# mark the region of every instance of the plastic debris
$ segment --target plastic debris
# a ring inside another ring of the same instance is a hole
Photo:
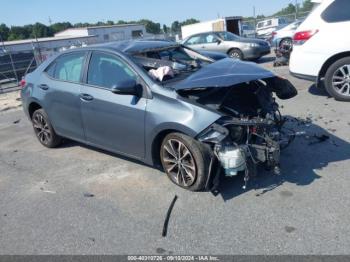
[[[84,193],[84,197],[86,197],[91,198],[95,196],[94,194],[88,193]]]
[[[163,227],[162,236],[165,237],[166,237],[167,233],[168,225],[171,213],[176,201],[178,197],[176,194],[170,205],[166,215]]]

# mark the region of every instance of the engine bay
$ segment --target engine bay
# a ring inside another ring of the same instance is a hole
[[[280,174],[280,158],[281,150],[287,147],[293,140],[295,136],[292,132],[284,127],[285,121],[279,110],[279,106],[274,98],[272,90],[267,86],[267,82],[260,80],[247,83],[242,83],[235,86],[221,89],[217,94],[213,88],[202,92],[198,90],[189,91],[182,93],[188,98],[217,110],[223,114],[222,118],[198,136],[198,140],[202,142],[210,145],[218,162],[224,171],[226,176],[236,176],[241,173],[244,173],[244,184],[243,188],[246,188],[249,178],[257,176],[257,167],[262,166],[268,170],[272,171],[276,174]]]

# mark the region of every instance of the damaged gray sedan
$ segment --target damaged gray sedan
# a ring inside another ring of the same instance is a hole
[[[227,58],[217,61],[213,60],[177,43],[158,41],[129,41],[70,50],[51,58],[42,64],[22,81],[23,88],[21,92],[24,110],[33,125],[34,131],[40,143],[50,148],[59,146],[67,138],[133,158],[153,166],[162,167],[172,182],[184,188],[194,191],[212,188],[220,173],[233,177],[243,172],[245,184],[256,171],[257,165],[264,165],[278,173],[280,168],[279,162],[281,149],[290,142],[290,138],[283,128],[284,121],[274,97],[275,95],[281,99],[290,99],[297,94],[296,89],[287,81],[261,68],[255,64]]]

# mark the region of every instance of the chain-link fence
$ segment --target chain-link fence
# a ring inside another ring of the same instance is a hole
[[[0,42],[0,93],[8,92],[18,90],[20,82],[22,77],[36,69],[38,65],[39,65],[49,57],[59,52],[69,49],[85,46],[93,43],[87,43],[83,41],[77,41],[69,41],[69,44],[64,44],[58,47],[52,48],[48,48],[41,45],[37,42],[31,43],[32,48],[27,48],[32,50],[20,51],[16,51],[16,48],[5,46],[5,44]]]
[[[11,52],[4,49],[0,50],[0,93],[10,91],[18,88],[19,83],[21,79],[26,73],[30,72],[36,68],[37,64],[35,60],[33,52]]]

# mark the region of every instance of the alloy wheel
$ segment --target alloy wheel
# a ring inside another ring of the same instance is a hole
[[[332,81],[332,85],[335,91],[340,94],[344,96],[350,96],[350,64],[346,65],[344,65],[337,69],[333,75]]]
[[[293,43],[291,39],[285,39],[281,41],[280,46],[281,47],[285,47],[289,49],[291,49],[293,45]]]
[[[239,53],[237,52],[233,52],[230,54],[231,58],[235,58],[240,59],[241,58]]]
[[[162,153],[163,155],[164,168],[172,180],[177,184],[183,187],[189,187],[193,185],[195,181],[196,177],[196,167],[194,159],[191,152],[189,150],[181,141],[174,139],[169,139],[163,147]]]
[[[44,117],[44,116],[39,113],[38,113],[33,116],[33,126],[36,134],[41,143],[46,144],[47,144],[51,141],[52,137],[51,131],[47,122]]]

